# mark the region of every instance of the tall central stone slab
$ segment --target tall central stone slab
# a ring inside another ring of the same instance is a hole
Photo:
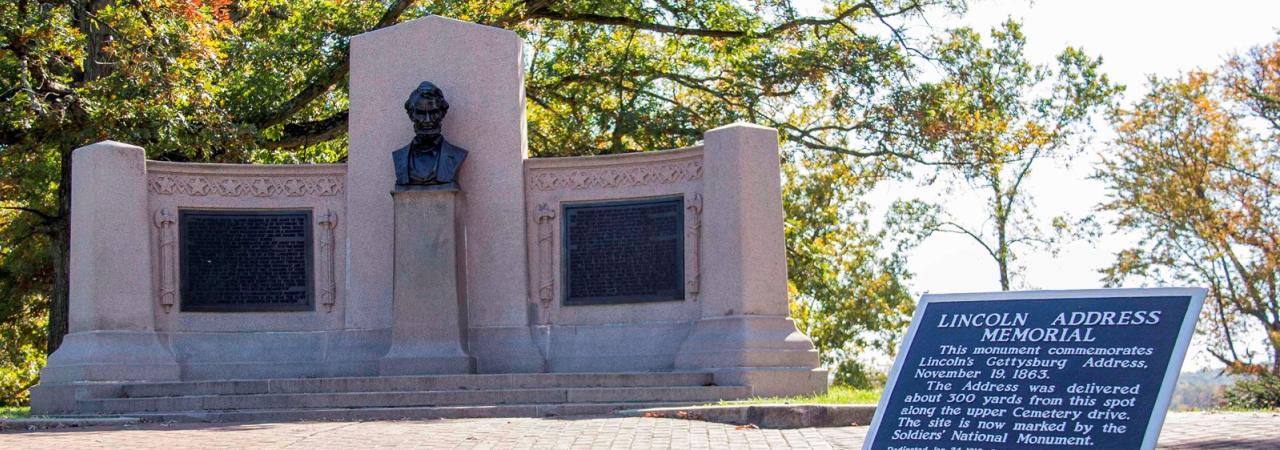
[[[434,16],[426,17],[351,38],[350,109],[347,204],[349,215],[360,218],[361,226],[348,229],[347,286],[354,312],[346,317],[349,328],[384,329],[392,327],[394,213],[390,190],[396,181],[390,154],[414,137],[403,107],[405,96],[423,81],[431,81],[441,88],[452,105],[442,128],[449,141],[471,151],[459,178],[458,211],[458,284],[465,310],[468,353],[477,357],[476,368],[480,373],[542,372],[546,362],[530,337],[527,299],[522,160],[527,156],[521,39],[510,31]]]

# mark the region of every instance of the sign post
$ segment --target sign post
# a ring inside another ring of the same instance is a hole
[[[1159,288],[926,295],[922,298],[898,355],[866,440],[864,450],[1043,449],[1153,449],[1155,445],[1206,291],[1199,288]]]

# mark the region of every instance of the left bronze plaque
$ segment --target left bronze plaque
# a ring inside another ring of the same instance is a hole
[[[180,280],[181,310],[189,312],[231,312],[312,311],[314,307],[311,210],[237,211],[179,210]]]

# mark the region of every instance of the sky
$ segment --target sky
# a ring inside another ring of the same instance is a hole
[[[930,17],[929,22],[938,31],[956,26],[968,26],[985,31],[1010,17],[1021,20],[1027,39],[1027,57],[1034,62],[1048,62],[1066,46],[1076,47],[1103,58],[1102,70],[1115,82],[1126,86],[1126,103],[1143,95],[1149,74],[1167,78],[1196,68],[1214,69],[1230,55],[1275,39],[1280,25],[1280,1],[1233,2],[1056,0],[1039,2],[998,0],[975,2],[963,17]],[[975,243],[959,236],[941,235],[930,238],[916,253],[911,268],[917,274],[915,286],[921,292],[989,291],[999,289],[995,266]],[[1065,167],[1050,167],[1033,174],[1031,192],[1044,218],[1066,213],[1075,218],[1087,215],[1094,206],[1105,199],[1107,193],[1099,182],[1087,179],[1112,134],[1105,123],[1096,123],[1098,129],[1084,153]],[[1097,243],[1078,242],[1068,246],[1056,257],[1047,254],[1029,255],[1023,261],[1026,268],[1020,288],[1067,289],[1101,287],[1097,270],[1109,264],[1114,253],[1130,242],[1123,237],[1114,236]],[[976,194],[959,197],[975,200],[971,205],[958,205],[960,210],[980,211],[981,205]],[[923,25],[915,25],[912,32],[927,32]],[[980,221],[981,214],[967,214],[973,221]]]
[[[1103,58],[1102,70],[1115,82],[1126,86],[1125,105],[1145,94],[1148,76],[1170,77],[1199,68],[1212,70],[1233,54],[1276,39],[1280,23],[1280,1],[1231,1],[1197,2],[1178,0],[1040,0],[992,0],[974,1],[963,17],[936,13],[927,17],[928,24],[912,21],[909,32],[915,36],[936,35],[951,27],[968,26],[985,33],[1009,17],[1022,21],[1027,40],[1026,57],[1035,63],[1048,63],[1068,45]],[[939,234],[924,241],[909,258],[909,268],[915,275],[911,285],[916,293],[984,292],[1000,290],[996,265],[978,244],[961,235]],[[1063,215],[1082,217],[1107,198],[1103,184],[1088,178],[1112,134],[1106,123],[1100,121],[1088,147],[1067,165],[1037,167],[1028,186],[1041,218]],[[1021,256],[1023,276],[1014,280],[1014,289],[1085,289],[1102,287],[1098,270],[1112,262],[1114,254],[1131,243],[1131,237],[1107,233],[1099,241],[1067,244],[1056,256],[1042,251]],[[951,211],[969,225],[982,223],[982,199],[977,193],[960,190],[944,197]],[[943,198],[940,189],[906,183],[885,185],[872,194],[873,202],[882,205],[906,193],[933,202]],[[1192,349],[1183,370],[1213,366],[1202,349]]]

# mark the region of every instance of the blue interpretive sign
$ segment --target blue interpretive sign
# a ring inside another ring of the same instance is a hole
[[[920,301],[863,447],[872,450],[1066,449],[1153,449],[1206,292],[1198,288],[1162,288],[926,295]]]

